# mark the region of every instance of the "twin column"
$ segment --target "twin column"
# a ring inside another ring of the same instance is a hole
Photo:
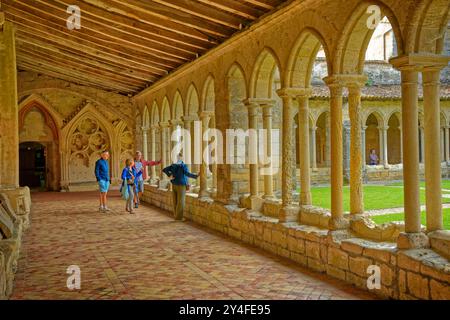
[[[448,57],[438,56],[407,55],[392,59],[391,63],[401,71],[402,81],[402,138],[404,181],[405,233],[400,234],[398,241],[398,248],[403,249],[425,247],[429,245],[427,237],[421,231],[421,211],[419,199],[419,139],[417,134],[418,114],[418,74],[422,71],[423,79],[424,119],[424,145],[426,196],[427,231],[441,230],[443,228],[441,184],[440,117],[440,99],[439,95],[440,79],[439,80],[440,70],[448,64]]]

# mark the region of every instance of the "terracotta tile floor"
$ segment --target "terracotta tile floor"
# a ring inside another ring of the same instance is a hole
[[[232,240],[227,237],[200,227],[189,222],[176,222],[165,212],[149,206],[141,206],[135,215],[125,214],[124,203],[116,192],[111,195],[109,205],[112,210],[109,214],[98,213],[97,197],[95,193],[33,193],[32,224],[24,235],[22,251],[12,299],[373,299],[374,296],[344,283],[302,268],[293,263]],[[78,265],[81,270],[81,289],[73,291],[66,288],[67,268],[71,265]]]

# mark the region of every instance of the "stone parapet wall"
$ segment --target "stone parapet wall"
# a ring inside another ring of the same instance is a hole
[[[267,216],[232,205],[226,205],[210,200],[199,200],[196,195],[188,194],[186,198],[185,217],[194,222],[220,232],[248,244],[294,261],[303,266],[350,283],[364,290],[368,290],[367,281],[370,275],[367,270],[370,265],[379,267],[381,277],[379,289],[369,290],[383,298],[406,299],[450,299],[450,262],[445,255],[430,249],[398,250],[395,242],[369,240],[358,237],[352,230],[330,231],[326,228],[294,222],[286,223],[279,223],[276,217],[277,206],[275,202],[265,205],[265,210],[274,216]],[[146,185],[143,197],[143,201],[165,210],[172,211],[172,194],[166,190],[159,189],[155,186]],[[324,226],[329,214],[313,207],[299,210],[301,223],[311,222],[319,216],[318,224]]]
[[[26,187],[24,188],[0,190],[0,299],[6,299],[12,294],[14,278],[17,268],[21,245],[23,230],[29,227],[30,223],[29,217],[31,205],[30,190]]]

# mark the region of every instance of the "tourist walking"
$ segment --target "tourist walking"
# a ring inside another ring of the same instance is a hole
[[[185,203],[186,188],[188,184],[188,178],[198,179],[198,174],[194,174],[189,172],[188,168],[183,161],[183,159],[181,152],[177,157],[177,162],[163,169],[163,171],[170,179],[172,184],[173,202],[173,208],[176,221],[177,220],[184,221],[183,214]]]
[[[96,179],[98,183],[100,195],[99,197],[100,201],[99,211],[104,212],[111,211],[107,206],[107,194],[110,186],[111,180],[109,170],[109,165],[108,161],[109,157],[109,152],[105,150],[101,154],[101,158],[96,161],[95,166],[95,173]]]
[[[125,163],[125,167],[122,172],[121,179],[122,177],[122,185],[120,191],[123,197],[126,201],[126,205],[125,210],[131,214],[134,214],[133,207],[134,197],[136,186],[136,178],[137,174],[134,167],[134,159],[127,159]]]
[[[147,178],[147,166],[155,166],[160,164],[162,160],[156,161],[149,161],[142,159],[142,154],[140,151],[136,151],[134,161],[134,166],[137,174],[136,181],[136,193],[134,197],[134,202],[135,208],[139,208],[138,207],[140,203],[140,199],[144,190],[144,182]]]

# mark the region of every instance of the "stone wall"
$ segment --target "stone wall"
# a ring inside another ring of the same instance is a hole
[[[24,230],[29,227],[29,218],[31,202],[29,189],[26,186],[25,188],[0,190],[0,300],[6,299],[12,294],[13,288],[13,283],[17,267],[21,244],[22,235]]]
[[[442,251],[438,254],[434,249],[398,250],[392,233],[386,238],[381,237],[378,241],[359,236],[355,231],[365,232],[361,225],[374,232],[376,228],[360,217],[352,221],[353,229],[332,232],[323,227],[328,214],[322,210],[315,211],[310,208],[299,209],[300,222],[280,223],[276,217],[276,204],[268,204],[266,210],[274,216],[268,216],[231,205],[223,205],[212,200],[200,201],[196,195],[188,194],[186,199],[185,218],[241,241],[294,261],[303,266],[350,283],[364,290],[368,290],[367,281],[370,275],[367,270],[372,265],[379,267],[381,277],[379,289],[369,290],[383,298],[406,299],[450,299],[450,251],[441,245]],[[159,189],[155,186],[145,185],[143,201],[163,209],[171,211],[172,196],[168,191]],[[379,227],[379,235],[388,228]]]

